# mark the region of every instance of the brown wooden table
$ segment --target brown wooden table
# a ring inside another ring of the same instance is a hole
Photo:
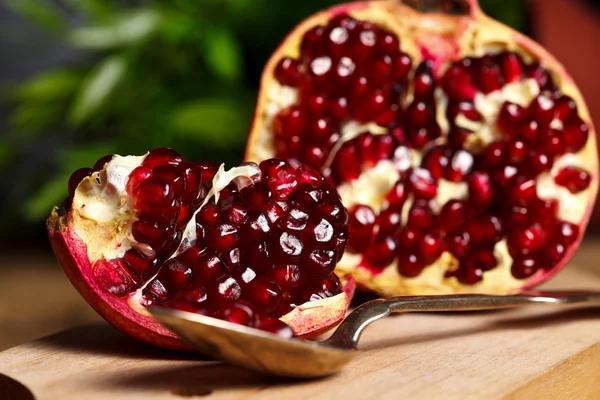
[[[340,374],[324,380],[308,382],[284,382],[189,355],[184,355],[153,348],[123,336],[98,318],[72,288],[51,256],[22,255],[4,255],[0,270],[0,348],[19,345],[0,353],[0,373],[10,376],[28,387],[38,399],[74,399],[129,398],[172,399],[207,395],[212,399],[252,398],[257,399],[322,398],[367,399],[371,398],[408,399],[488,399],[511,398],[600,399],[600,314],[597,310],[569,311],[531,308],[496,312],[396,316],[378,322],[365,333],[359,358]],[[588,240],[580,250],[572,265],[545,287],[600,288],[600,240]],[[32,342],[29,340],[57,331],[61,333]],[[0,378],[0,399],[14,397],[3,397],[3,384],[11,386]]]

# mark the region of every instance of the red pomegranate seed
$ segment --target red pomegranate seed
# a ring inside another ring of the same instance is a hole
[[[269,313],[275,310],[281,298],[281,290],[279,286],[265,277],[253,280],[248,287],[248,300],[251,301],[257,312],[262,313]]]
[[[390,206],[402,207],[408,196],[408,190],[404,182],[398,181],[395,185],[393,189],[387,194],[386,199]]]
[[[438,259],[441,255],[443,251],[443,246],[440,237],[432,234],[427,234],[418,242],[417,249],[419,254],[424,261],[428,264]]]
[[[316,276],[320,277],[324,277],[329,275],[334,271],[337,260],[333,251],[327,250],[314,250],[308,256],[305,261],[308,267],[312,272]]]
[[[565,246],[563,244],[559,243],[554,243],[546,247],[546,249],[545,254],[548,260],[555,263],[559,261],[565,256],[566,250]]]
[[[519,254],[529,254],[538,251],[544,246],[546,239],[545,233],[539,225],[540,224],[534,224],[526,228],[516,228],[508,235],[508,242],[509,248],[511,248]]]
[[[457,150],[452,156],[446,169],[445,168],[444,178],[452,182],[458,182],[463,180],[471,171],[473,167],[474,161],[473,156],[469,152],[462,150]]]
[[[536,184],[535,180],[518,179],[515,183],[508,188],[507,195],[507,199],[510,204],[518,206],[526,206],[530,204],[537,199]]]
[[[169,148],[159,148],[149,152],[142,164],[151,168],[160,165],[177,165],[181,164],[184,160],[176,151]]]
[[[474,266],[479,269],[486,271],[490,270],[496,267],[498,262],[494,254],[493,248],[488,250],[483,250],[476,253],[471,257],[471,261]]]
[[[192,275],[192,269],[187,265],[183,263],[177,258],[173,258],[164,263],[158,274],[158,278],[165,287],[170,291],[183,288],[185,286],[190,282]]]
[[[275,69],[274,76],[278,80],[280,84],[287,86],[293,87],[297,87],[300,81],[299,62],[291,57],[285,57],[279,61]]]
[[[484,215],[469,220],[466,225],[465,228],[471,239],[472,243],[479,245],[492,245],[501,240],[503,232],[501,222],[498,217],[491,215]]]
[[[405,227],[402,231],[399,237],[399,244],[402,248],[409,249],[413,249],[423,236],[423,233],[415,228],[411,227]]]
[[[389,236],[381,238],[376,238],[369,246],[365,254],[365,258],[376,267],[384,267],[392,263],[396,252],[397,244],[393,238]]]
[[[479,86],[482,90],[486,94],[496,90],[500,89],[503,83],[503,79],[501,71],[499,67],[495,62],[492,57],[487,55],[479,59],[477,63],[478,70],[478,80]]]
[[[469,189],[469,199],[471,204],[480,209],[484,209],[490,206],[494,200],[494,192],[488,174],[477,172],[470,176],[468,183]]]
[[[589,134],[589,126],[583,121],[578,117],[568,122],[564,128],[563,134],[563,138],[565,142],[567,147],[567,151],[575,153],[582,149],[586,145]]]
[[[486,169],[493,169],[498,167],[502,165],[505,161],[505,157],[507,152],[505,144],[501,142],[491,144],[484,150],[482,160],[483,164]]]
[[[70,197],[73,198],[76,190],[81,181],[85,178],[91,175],[95,171],[90,168],[80,168],[74,172],[70,177],[68,183],[68,192]]]
[[[421,168],[414,168],[409,178],[409,189],[416,197],[426,199],[431,199],[435,197],[437,193],[437,185],[433,178],[431,174],[427,169]]]
[[[328,102],[328,110],[334,118],[339,121],[343,121],[348,117],[349,111],[348,99],[345,97],[339,97],[334,99],[330,99]]]
[[[418,256],[414,254],[402,253],[398,259],[398,263],[397,267],[400,274],[406,277],[415,277],[419,275],[424,270],[425,264],[420,260]]]
[[[394,68],[395,72],[394,76],[395,80],[399,81],[403,81],[407,78],[412,66],[412,60],[410,56],[402,52],[398,57],[395,57],[394,62]]]
[[[400,229],[401,219],[401,208],[391,207],[381,212],[376,221],[379,228],[378,232],[382,235],[389,235],[394,233]]]
[[[458,280],[460,282],[467,285],[473,285],[483,280],[483,269],[476,267],[471,266],[462,268],[457,272],[456,277]]]
[[[511,272],[514,277],[518,279],[525,279],[531,277],[538,269],[538,267],[536,259],[529,256],[525,256],[527,257],[518,258],[513,261],[511,268]]]
[[[438,180],[442,178],[448,164],[448,160],[446,148],[442,146],[435,146],[428,151],[424,157],[421,166],[427,170],[428,170],[432,178]]]
[[[99,171],[105,168],[106,164],[111,161],[114,156],[114,154],[112,154],[110,155],[104,156],[97,160],[93,168],[94,171]]]
[[[277,264],[272,267],[269,273],[270,279],[283,289],[287,289],[295,287],[299,285],[301,278],[300,269],[298,265],[290,264]]]
[[[591,178],[590,174],[586,171],[580,168],[574,167],[563,167],[558,173],[554,179],[557,184],[566,188],[572,193],[578,193],[587,189],[591,182]]]
[[[579,226],[566,222],[562,222],[558,225],[556,233],[559,239],[567,245],[572,245],[576,241],[579,236]]]
[[[434,120],[434,114],[433,107],[429,103],[422,101],[415,100],[408,108],[406,112],[407,124],[411,127],[424,127],[428,125],[430,121]]]
[[[524,124],[520,130],[520,134],[523,138],[525,140],[532,145],[536,145],[539,139],[540,131],[541,130],[539,124],[534,120],[530,120]]]
[[[451,99],[468,101],[472,100],[477,92],[476,88],[473,84],[469,75],[465,67],[459,63],[456,63],[448,68],[442,79],[442,86],[444,90]]]
[[[124,255],[123,259],[131,268],[139,273],[143,276],[149,276],[154,272],[155,268],[155,263],[152,261],[147,259],[134,250],[128,250]]]
[[[94,262],[92,267],[94,275],[98,283],[110,293],[116,296],[121,297],[125,296],[133,291],[138,285],[137,279],[122,260],[107,260],[101,259]]]
[[[512,225],[521,227],[525,226],[530,223],[530,219],[529,210],[523,207],[512,207],[508,212],[508,218],[511,224]]]
[[[385,109],[389,101],[389,99],[386,94],[382,90],[378,89],[368,93],[362,98],[360,107],[354,110],[353,116],[358,122],[365,123],[375,120]]]
[[[348,244],[349,250],[355,252],[362,252],[367,248],[375,223],[375,215],[373,211],[369,206],[363,205],[358,205],[350,213],[350,217],[348,226],[350,232]]]
[[[433,70],[431,62],[427,61],[423,61],[417,68],[413,80],[413,87],[414,97],[417,99],[426,99],[431,97],[435,88],[435,82],[433,74]]]
[[[462,227],[466,220],[466,210],[465,203],[461,201],[457,200],[449,200],[443,207],[440,213],[440,226],[443,231],[448,232],[454,232]]]
[[[470,244],[470,239],[469,235],[465,232],[460,232],[458,233],[454,233],[446,237],[446,244],[448,251],[457,257],[461,258],[466,256],[469,254]]]
[[[512,137],[517,135],[522,127],[526,123],[528,116],[528,112],[521,106],[515,103],[505,102],[502,106],[498,118],[498,124],[501,130],[506,134]]]
[[[255,324],[255,314],[250,305],[246,303],[240,302],[234,302],[234,303],[225,307],[221,311],[221,316],[223,320],[237,324],[247,326],[253,327]]]
[[[531,152],[529,156],[528,165],[531,169],[528,171],[528,175],[536,176],[542,172],[547,171],[551,169],[553,160],[547,155],[542,153],[536,152]]]
[[[506,83],[513,83],[522,81],[524,70],[524,64],[522,58],[518,54],[510,52],[511,53],[507,53],[501,54],[499,58],[499,62],[502,68],[503,72],[503,76]]]
[[[556,100],[555,117],[564,124],[569,120],[575,115],[577,110],[577,106],[575,102],[572,98],[568,96],[563,95]]]
[[[542,145],[539,150],[551,157],[559,156],[564,154],[566,145],[560,133],[556,131],[551,130],[542,140]]]
[[[553,99],[547,95],[543,94],[535,98],[532,102],[529,107],[529,112],[532,118],[533,118],[542,126],[548,126],[554,118],[555,112],[555,103]]]
[[[497,184],[504,187],[512,183],[516,179],[518,171],[514,166],[507,165],[493,172],[492,176],[492,180]]]
[[[306,111],[301,106],[292,106],[281,111],[273,118],[272,127],[275,134],[280,137],[285,138],[289,138],[293,136],[300,135],[304,132],[307,126],[308,116]]]
[[[407,221],[407,225],[419,229],[423,230],[427,230],[433,228],[436,224],[436,217],[430,208],[426,205],[414,204],[409,213]]]
[[[535,215],[535,220],[545,227],[554,225],[556,221],[556,216],[558,212],[558,200],[544,200],[537,203],[532,209]]]
[[[508,154],[508,158],[510,162],[516,165],[520,164],[527,157],[529,150],[527,146],[523,141],[519,140],[515,140],[515,141],[509,144],[507,150]]]

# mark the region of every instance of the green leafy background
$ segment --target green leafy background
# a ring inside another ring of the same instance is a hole
[[[172,146],[190,158],[225,162],[231,164],[240,162],[253,109],[261,70],[268,57],[291,28],[311,13],[337,2],[329,0],[156,0],[152,1],[98,0],[0,0],[0,4],[31,22],[68,48],[76,51],[76,60],[32,76],[22,82],[7,82],[0,76],[3,104],[9,108],[6,132],[0,134],[0,177],[3,181],[4,196],[0,201],[2,226],[10,227],[0,231],[0,235],[15,240],[43,236],[43,221],[53,205],[60,204],[66,195],[66,183],[72,170],[95,163],[96,158],[110,153],[141,154],[154,147]],[[526,14],[522,0],[481,0],[482,6],[489,14],[521,30],[526,29]],[[28,172],[15,173],[20,158],[34,146],[43,147],[38,153],[41,161],[34,161]]]

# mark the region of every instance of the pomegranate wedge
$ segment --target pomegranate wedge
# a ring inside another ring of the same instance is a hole
[[[340,280],[333,271],[343,254],[347,239],[347,212],[336,193],[315,169],[305,166],[293,166],[281,160],[273,159],[258,164],[248,163],[227,171],[213,164],[187,161],[172,149],[157,149],[141,157],[108,156],[100,160],[93,169],[87,168],[76,171],[69,181],[69,196],[61,208],[55,208],[47,223],[50,239],[56,255],[72,283],[101,316],[125,333],[155,345],[171,348],[186,348],[181,341],[154,321],[144,307],[154,304],[209,316],[276,333],[284,337],[312,337],[338,324],[344,316],[354,291],[353,277]]]

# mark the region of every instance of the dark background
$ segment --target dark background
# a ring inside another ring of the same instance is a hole
[[[169,146],[179,149],[189,158],[237,163],[241,160],[262,66],[287,32],[307,15],[338,2],[327,0],[285,1],[281,0],[127,0],[0,0],[0,218],[2,247],[33,246],[48,249],[43,221],[54,204],[59,204],[66,195],[66,182],[71,171],[90,164],[103,155],[113,153],[141,154],[154,147]],[[496,18],[534,37],[564,62],[582,89],[595,119],[600,118],[600,89],[596,82],[600,64],[597,41],[600,36],[600,0],[481,0],[484,10]]]

